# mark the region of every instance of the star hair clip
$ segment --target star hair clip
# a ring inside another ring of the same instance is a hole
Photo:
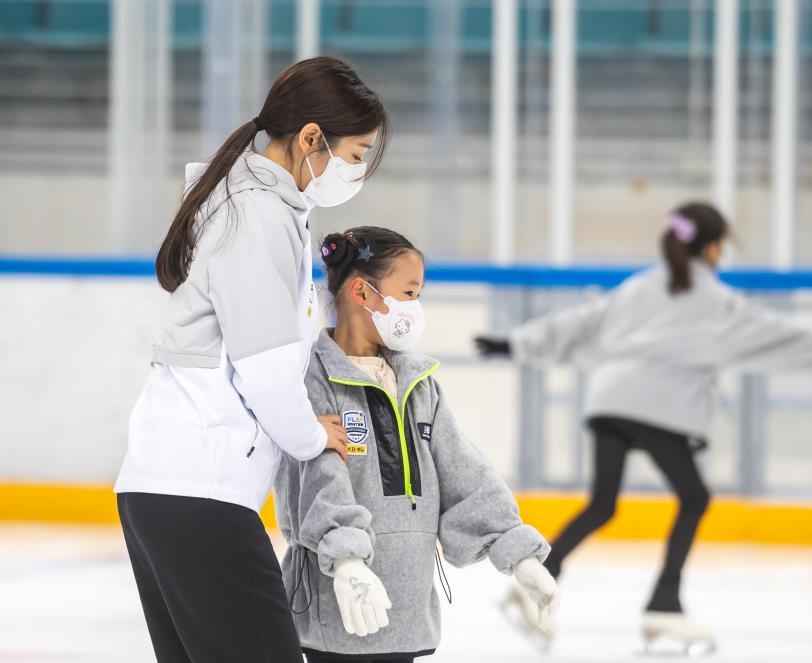
[[[358,259],[367,262],[369,262],[371,258],[375,255],[369,246],[365,246],[360,248],[358,252]]]

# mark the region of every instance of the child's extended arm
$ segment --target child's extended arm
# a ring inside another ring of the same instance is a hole
[[[549,552],[550,546],[537,530],[521,521],[515,500],[507,485],[477,448],[462,436],[437,385],[433,383],[438,400],[433,423],[431,449],[438,475],[440,494],[440,517],[439,536],[445,558],[454,566],[463,566],[477,562],[487,556],[500,572],[513,575],[538,609],[539,624],[543,626],[549,616],[556,612],[560,598],[555,582],[541,563]]]
[[[565,310],[556,312],[528,321],[511,332],[508,339],[511,357],[520,362],[527,363],[538,361],[549,361],[562,363],[577,361],[580,356],[589,353],[595,343],[600,324],[609,302],[609,297],[605,295]]]
[[[431,452],[437,469],[440,491],[440,523],[439,534],[445,558],[455,566],[463,566],[477,562],[487,556],[499,571],[509,575],[518,561],[532,555],[543,561],[550,548],[544,538],[532,527],[522,523],[515,500],[507,485],[480,451],[462,436],[437,385],[433,383],[438,398],[432,430]]]
[[[507,337],[487,336],[478,336],[474,338],[475,347],[479,354],[485,356],[495,356],[504,355],[522,363],[576,361],[583,355],[587,355],[594,345],[600,323],[608,303],[608,297],[604,296],[574,307],[535,318],[512,330]]]
[[[807,368],[812,366],[812,329],[803,326],[786,315],[772,311],[752,302],[738,293],[734,293],[729,298],[720,317],[722,322],[716,327],[712,347],[714,358],[720,367],[730,366],[745,369],[778,369]]]

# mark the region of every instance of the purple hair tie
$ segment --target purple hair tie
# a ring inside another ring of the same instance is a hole
[[[675,235],[680,242],[684,244],[689,244],[694,240],[697,234],[697,225],[693,220],[678,214],[673,214],[668,217],[667,226]]]

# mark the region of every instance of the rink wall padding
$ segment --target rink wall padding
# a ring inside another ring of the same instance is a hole
[[[785,502],[774,500],[727,497],[714,499],[697,535],[700,541],[812,545],[812,502]],[[27,521],[51,523],[117,523],[115,495],[109,485],[8,484],[0,484],[0,521]],[[620,540],[661,540],[667,535],[677,508],[677,501],[666,496],[630,493],[619,500],[615,518],[596,535],[602,538]],[[554,537],[564,524],[585,504],[586,496],[580,493],[515,493],[523,519],[536,527],[549,538]],[[277,529],[271,498],[260,513],[268,529]]]

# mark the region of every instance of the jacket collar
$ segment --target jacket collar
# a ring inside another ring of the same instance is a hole
[[[335,381],[368,383],[372,382],[369,376],[358,368],[335,342],[331,335],[333,329],[323,329],[314,347],[314,351],[321,361],[329,378]],[[397,380],[400,399],[412,383],[420,378],[437,366],[440,362],[433,358],[413,352],[397,352],[382,347],[381,354],[392,368]]]
[[[693,258],[691,261],[692,269],[697,273],[716,279],[718,279],[718,275],[717,270],[710,266],[710,265],[700,258]]]
[[[284,203],[291,207],[304,226],[307,222],[308,217],[314,205],[299,191],[292,174],[280,165],[261,154],[253,151],[249,148],[238,157],[228,174],[228,187],[225,179],[219,183],[203,207],[205,217],[211,217],[227,199],[229,195],[233,195],[247,190],[257,189],[275,192]],[[185,170],[187,191],[201,177],[208,165],[207,163],[188,163]]]

